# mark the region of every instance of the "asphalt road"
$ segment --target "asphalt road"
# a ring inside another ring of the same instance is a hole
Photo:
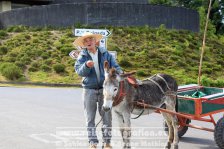
[[[81,98],[82,93],[82,89],[76,88],[33,88],[11,87],[0,87],[0,149],[64,149],[87,148],[87,142],[83,106]],[[140,149],[145,147],[150,148],[162,148],[167,138],[163,132],[162,123],[163,119],[160,114],[151,114],[149,115],[143,116],[136,120],[132,120],[132,125],[133,129],[132,136],[132,148]],[[188,131],[180,141],[179,146],[180,149],[219,149],[215,144],[213,137],[213,133],[189,128]],[[116,118],[113,118],[113,134],[112,143],[115,149],[119,148],[119,147],[122,142],[117,125]],[[192,121],[193,124],[196,124],[201,126],[213,128],[213,125],[203,122]],[[216,121],[221,117],[221,113],[214,116]],[[97,132],[100,137],[100,127],[99,127]],[[97,123],[100,118],[97,114]]]

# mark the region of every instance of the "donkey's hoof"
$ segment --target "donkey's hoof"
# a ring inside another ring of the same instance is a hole
[[[123,149],[131,149],[131,146],[129,145],[125,145],[124,144]]]
[[[170,149],[171,147],[171,143],[168,142],[165,147],[165,149]]]
[[[130,146],[127,146],[123,147],[123,149],[131,149],[131,147]]]
[[[178,145],[174,145],[174,149],[178,149]]]

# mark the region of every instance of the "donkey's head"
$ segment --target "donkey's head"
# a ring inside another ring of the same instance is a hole
[[[133,73],[124,74],[120,74],[113,68],[109,69],[109,65],[107,61],[105,62],[104,63],[104,70],[105,78],[103,86],[104,101],[103,108],[104,111],[109,111],[111,109],[115,98],[119,93],[120,82],[126,78],[124,77],[126,77],[133,74]]]
[[[104,64],[104,72],[105,78],[103,86],[104,101],[103,108],[104,111],[108,111],[112,108],[113,102],[113,100],[116,96],[118,92],[119,87],[119,83],[121,79],[121,78],[114,68],[110,69],[109,70],[109,65],[107,61],[105,61]]]

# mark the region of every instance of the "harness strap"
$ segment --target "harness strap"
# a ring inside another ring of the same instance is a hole
[[[152,82],[160,89],[163,94],[165,94],[164,90],[162,88],[157,82],[150,78],[147,79]]]
[[[168,89],[171,90],[169,86],[168,85],[167,81],[161,76],[159,74],[155,75],[157,76],[164,81]]]
[[[156,74],[146,79],[143,80],[148,80],[152,82],[160,89],[163,94],[165,94],[165,92],[161,86],[155,81],[152,79],[152,78],[156,76],[163,80],[166,85],[169,91],[170,90],[171,90],[167,82],[163,77],[158,74]]]

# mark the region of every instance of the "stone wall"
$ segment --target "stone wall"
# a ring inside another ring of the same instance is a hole
[[[199,15],[197,11],[179,7],[172,7],[157,5],[142,4],[124,3],[71,3],[69,4],[59,4],[40,6],[36,6],[18,9],[13,10],[0,13],[0,28],[4,28],[10,26],[16,25],[39,26],[49,26],[62,27],[71,26],[77,23],[99,26],[97,25],[128,26],[139,26],[148,25],[153,27],[157,27],[163,24],[168,28],[173,29],[182,29],[197,32],[199,31]]]
[[[128,3],[133,3],[144,4],[148,4],[148,0],[55,0],[51,3],[53,4],[57,4],[68,3],[83,3],[90,2],[88,3],[94,2],[92,3],[97,2],[95,3],[104,2],[102,3],[109,2],[113,2]]]

